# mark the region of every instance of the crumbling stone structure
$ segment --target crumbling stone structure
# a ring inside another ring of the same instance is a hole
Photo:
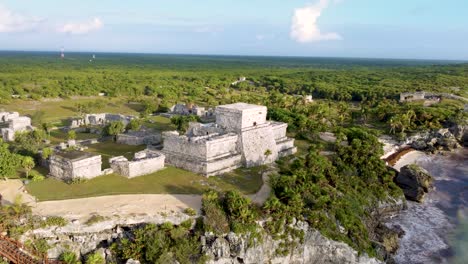
[[[129,178],[150,174],[154,172],[158,171],[164,168],[165,161],[165,157],[163,153],[147,149],[146,150],[135,153],[133,161],[130,161],[126,158],[122,156],[116,157],[109,160],[111,167],[114,172],[126,177]]]
[[[131,120],[135,118],[134,116],[129,116],[118,114],[100,113],[98,114],[86,114],[84,118],[80,119],[72,119],[71,121],[70,128],[77,128],[81,126],[85,126],[89,125],[94,126],[103,126],[111,122],[117,121],[121,121],[124,125],[127,125]]]
[[[212,109],[206,109],[205,107],[201,107],[193,104],[176,104],[170,108],[169,115],[169,116],[176,115],[196,115],[200,117],[206,117],[213,116],[214,113]]]
[[[86,152],[78,151],[58,151],[51,155],[49,162],[50,175],[58,179],[68,182],[70,182],[76,179],[91,179],[96,177],[102,175],[101,167],[102,163],[101,155]]]
[[[161,143],[162,139],[161,134],[148,131],[131,131],[126,133],[117,135],[117,143],[121,144],[130,145],[153,145]]]
[[[4,141],[14,141],[16,132],[21,132],[34,129],[31,125],[31,118],[24,116],[20,116],[18,112],[0,112],[0,132],[2,137]]]
[[[421,100],[425,100],[425,92],[421,91],[417,91],[419,92],[411,92],[401,93],[400,96],[400,102],[409,102]]]
[[[286,137],[287,124],[278,122],[270,122],[266,121],[267,107],[242,103],[227,105],[216,107],[216,122],[208,124],[191,123],[186,135],[181,135],[177,132],[167,132],[163,134],[164,145],[163,152],[166,156],[166,160],[169,164],[208,176],[221,174],[242,166],[250,167],[257,166],[274,162],[278,158],[295,153],[294,140]]]

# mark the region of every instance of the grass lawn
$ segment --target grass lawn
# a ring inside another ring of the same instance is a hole
[[[145,126],[149,128],[152,128],[161,131],[169,131],[174,130],[176,129],[174,125],[172,124],[170,119],[162,116],[151,116],[147,118],[150,121],[145,122],[144,125]]]
[[[125,156],[127,159],[132,160],[134,156],[134,153],[145,149],[146,145],[135,146],[120,144],[118,144],[112,141],[108,141],[104,142],[90,145],[88,145],[88,149],[84,151],[99,154],[102,156],[102,160],[103,164],[102,168],[104,169],[109,168],[109,158],[119,156]]]
[[[38,111],[42,111],[45,113],[44,118],[44,122],[58,122],[71,117],[75,117],[79,114],[76,112],[75,105],[78,103],[84,103],[93,102],[97,100],[103,100],[105,103],[104,107],[94,112],[100,113],[117,113],[134,115],[138,115],[139,105],[129,104],[123,99],[115,98],[80,98],[76,99],[70,99],[48,100],[37,101],[33,100],[12,100],[11,103],[0,105],[0,107],[8,111],[16,111],[23,115],[31,115]]]
[[[200,194],[209,188],[221,191],[226,190],[237,189],[246,194],[250,194],[259,190],[262,184],[260,172],[260,168],[246,169],[240,169],[228,174],[221,176],[208,178],[183,170],[172,167],[167,168],[149,175],[129,179],[115,174],[98,177],[83,183],[67,184],[61,181],[55,179],[49,178],[43,181],[29,183],[26,187],[29,193],[37,197],[39,201],[58,200],[112,195],[123,194]]]
[[[62,142],[66,142],[67,141],[68,133],[65,132],[61,130],[57,129],[50,132],[50,138],[49,138],[52,144],[58,144]],[[76,140],[81,140],[97,138],[101,137],[100,135],[91,133],[76,133]]]

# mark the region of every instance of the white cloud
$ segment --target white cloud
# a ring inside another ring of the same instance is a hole
[[[100,18],[94,18],[91,20],[86,22],[74,23],[68,23],[61,26],[57,29],[57,31],[62,33],[79,34],[84,34],[101,29],[104,25]]]
[[[36,28],[41,21],[41,19],[34,17],[29,17],[21,14],[15,13],[4,6],[0,5],[0,33],[4,33],[19,32],[27,31]]]
[[[309,4],[304,7],[295,9],[292,19],[291,31],[290,34],[291,38],[298,42],[303,43],[314,42],[326,40],[339,40],[343,38],[337,33],[332,32],[326,33],[321,32],[317,24],[317,20],[321,15],[323,10],[329,6],[329,0],[319,0],[319,2],[315,4]]]

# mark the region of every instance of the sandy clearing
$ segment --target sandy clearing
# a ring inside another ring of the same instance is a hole
[[[35,198],[32,196],[24,192],[25,188],[24,190],[23,183],[19,180],[8,180],[4,181],[0,181],[0,193],[2,196],[2,204],[6,205],[14,203],[15,200],[17,196],[21,196],[21,202],[26,203],[30,204],[35,202]]]
[[[163,213],[182,212],[187,208],[192,208],[198,211],[201,209],[201,195],[180,195],[158,194],[139,194],[137,195],[120,195],[96,197],[76,199],[56,201],[51,201],[41,202],[34,204],[32,209],[34,214],[45,216],[58,215],[70,220],[75,219],[86,219],[93,214],[98,214],[105,217],[142,215],[155,216]]]
[[[420,151],[412,151],[406,154],[401,157],[400,158],[393,167],[395,169],[398,171],[400,171],[401,167],[411,164],[415,164],[418,159],[425,155],[425,153]]]

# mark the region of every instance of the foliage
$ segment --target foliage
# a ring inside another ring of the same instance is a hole
[[[125,130],[125,126],[123,122],[119,121],[112,121],[114,122],[110,122],[104,129],[105,136],[106,135],[116,136],[119,134],[123,133]]]
[[[331,160],[319,155],[315,150],[311,150],[306,157],[295,160],[289,169],[271,180],[273,195],[264,206],[264,210],[277,219],[282,219],[286,216],[307,220],[312,227],[320,230],[322,234],[336,240],[344,241],[360,251],[364,251],[373,256],[374,252],[365,223],[369,211],[380,201],[386,200],[390,197],[401,197],[401,191],[393,182],[393,173],[388,170],[380,157],[382,153],[382,149],[376,137],[364,130],[356,128],[344,129],[342,137],[347,138],[348,144],[336,144],[337,154],[335,159]],[[273,230],[279,230],[272,226]]]
[[[77,136],[76,133],[76,131],[74,130],[69,130],[67,133],[67,139],[70,140],[75,140]]]
[[[31,170],[35,167],[35,163],[33,158],[29,156],[24,156],[22,160],[21,165],[25,171],[26,173],[26,178],[29,178],[29,174]]]
[[[189,216],[195,216],[197,214],[196,210],[195,210],[192,208],[186,208],[185,210],[184,208],[184,213]]]
[[[12,177],[16,175],[16,170],[19,166],[21,164],[22,158],[20,155],[15,154],[11,153],[9,149],[9,145],[5,143],[0,139],[0,174],[4,177]]]
[[[132,119],[128,124],[126,128],[127,130],[131,130],[136,131],[140,129],[142,125],[142,119]]]
[[[86,223],[84,224],[89,226],[99,222],[105,221],[106,219],[106,217],[96,214],[94,214],[85,222]]]
[[[45,179],[45,176],[36,171],[32,171],[29,173],[29,177],[33,182],[37,182],[42,181]]]
[[[97,252],[90,254],[86,257],[86,261],[85,264],[105,264],[106,262],[102,255]]]
[[[200,234],[197,232],[191,233],[187,227],[181,226],[174,226],[169,223],[158,226],[153,224],[149,224],[140,229],[135,230],[133,239],[122,238],[119,242],[112,245],[111,248],[119,259],[126,260],[131,258],[139,260],[143,263],[169,263],[175,260],[181,263],[201,263],[204,259],[201,253],[201,247],[199,243]]]
[[[187,130],[190,122],[199,122],[200,120],[199,116],[191,115],[184,116],[178,115],[171,117],[171,123],[175,125],[177,130],[182,133],[185,133]]]
[[[65,251],[59,256],[59,260],[65,263],[66,264],[79,264],[82,262],[78,259],[77,255],[73,252],[69,251]]]
[[[60,216],[48,216],[41,224],[41,226],[44,227],[54,226],[61,227],[66,226],[68,223],[68,221],[64,218]]]
[[[204,226],[205,230],[213,232],[216,234],[220,235],[228,233],[230,231],[229,222],[225,212],[224,212],[222,204],[220,201],[219,194],[214,191],[209,191],[203,194],[202,203],[202,208],[204,215]]]

